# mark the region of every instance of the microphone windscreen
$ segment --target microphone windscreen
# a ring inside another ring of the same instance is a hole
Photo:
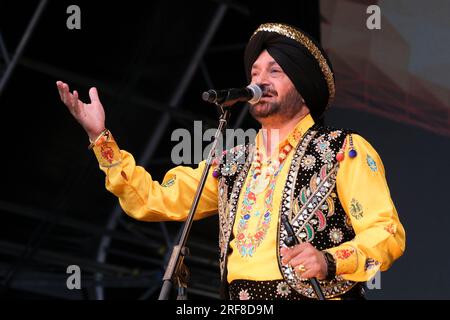
[[[247,90],[248,88],[252,93],[252,98],[248,101],[250,104],[254,104],[258,102],[261,98],[263,94],[263,91],[259,85],[253,84],[251,84],[247,86]]]

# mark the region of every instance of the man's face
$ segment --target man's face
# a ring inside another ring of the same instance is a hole
[[[303,104],[302,99],[300,95],[289,78],[278,64],[265,49],[252,66],[251,75],[251,83],[265,86],[265,93],[258,103],[250,106],[250,114],[257,120],[261,120],[273,116],[289,118],[299,112]]]

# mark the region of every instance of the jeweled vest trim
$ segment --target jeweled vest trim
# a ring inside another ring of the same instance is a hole
[[[319,250],[337,246],[354,238],[355,234],[349,222],[337,195],[336,184],[336,178],[339,167],[335,157],[349,131],[321,127],[314,125],[305,134],[295,149],[283,191],[278,224],[278,264],[284,279],[297,292],[309,298],[316,298],[309,281],[302,281],[290,267],[281,264],[279,250],[285,246],[284,241],[286,234],[283,226],[280,222],[282,214],[288,217],[300,242],[309,242]],[[220,249],[220,266],[222,283],[226,286],[227,274],[226,263],[231,241],[233,237],[232,232],[239,200],[240,192],[243,187],[253,159],[254,146],[239,146],[229,151],[223,162],[219,166],[219,209],[220,231],[219,241]],[[350,290],[356,283],[337,276],[330,281],[319,281],[326,298],[339,296]]]

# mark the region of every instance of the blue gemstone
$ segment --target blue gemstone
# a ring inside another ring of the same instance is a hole
[[[266,212],[264,216],[265,217],[267,218],[270,214],[270,212]]]
[[[349,156],[350,158],[354,158],[358,155],[357,154],[356,150],[353,149],[349,151]]]
[[[245,220],[248,220],[250,217],[249,213],[248,215],[247,213],[244,217]]]

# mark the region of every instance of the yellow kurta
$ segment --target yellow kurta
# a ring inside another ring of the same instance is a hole
[[[269,280],[282,279],[277,260],[277,225],[283,191],[289,170],[289,166],[291,162],[295,150],[291,150],[287,157],[282,164],[283,165],[276,179],[276,183],[273,193],[273,199],[270,225],[266,235],[261,243],[254,251],[252,255],[241,256],[235,239],[230,244],[233,250],[228,259],[228,282],[238,279],[255,280]],[[309,115],[300,122],[284,140],[279,143],[279,148],[287,142],[294,148],[295,148],[303,135],[314,123],[313,118]],[[265,160],[269,158],[264,147],[261,130],[256,137],[256,144],[262,155],[262,174],[266,171],[268,166]],[[256,195],[256,201],[252,211],[264,214],[264,204],[266,197],[265,191]],[[233,229],[233,234],[235,238],[238,231],[239,220],[241,216],[244,191],[241,191],[237,209],[236,220]],[[258,221],[257,217],[252,216],[249,220],[248,231],[246,234],[253,234],[257,227]],[[252,178],[249,174],[242,190],[247,188]],[[270,158],[272,162],[278,158],[278,153],[276,152]]]
[[[358,135],[352,135],[354,148],[359,154],[354,158],[346,157],[340,164],[336,181],[338,197],[357,235],[353,240],[326,250],[334,255],[337,264],[336,273],[346,279],[356,281],[367,281],[380,269],[384,271],[405,251],[405,232],[400,222],[390,195],[382,162],[376,151],[365,139]],[[196,169],[183,166],[176,167],[167,172],[161,184],[153,179],[145,169],[136,165],[133,156],[127,152],[119,149],[113,141],[110,145],[113,151],[113,159],[107,167],[96,145],[94,150],[100,163],[100,169],[106,173],[106,188],[118,197],[122,207],[127,214],[136,219],[148,221],[184,220],[188,214],[205,162],[201,162]],[[263,241],[256,249],[251,257],[242,257],[236,249],[231,252],[228,261],[228,282],[235,279],[268,280],[282,279],[277,260],[276,252],[277,224],[282,191],[284,187],[293,152],[290,151],[277,178],[274,191],[271,223]],[[200,219],[218,212],[218,181],[210,172],[194,219]],[[296,130],[304,134],[314,123],[313,118],[309,115],[302,119],[287,139],[292,145],[299,141],[293,134]],[[264,191],[257,196],[255,210],[262,210],[264,206]],[[242,190],[236,217],[239,222],[243,192]],[[254,229],[257,219],[248,223],[250,232]],[[365,267],[368,258],[374,259],[370,268]],[[237,243],[233,240],[230,245],[234,250]],[[237,222],[232,230],[236,234]],[[347,140],[346,155],[350,145]]]

